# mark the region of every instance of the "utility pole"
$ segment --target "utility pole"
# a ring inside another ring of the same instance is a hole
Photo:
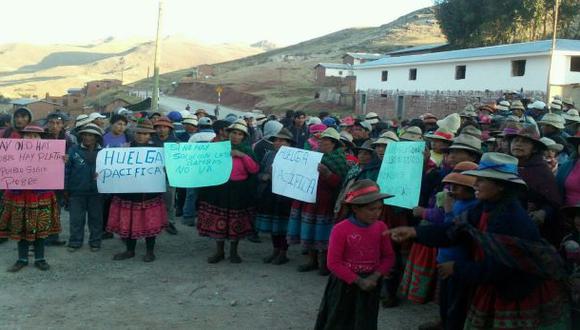
[[[551,85],[552,73],[553,59],[557,41],[557,31],[558,19],[560,0],[555,1],[554,9],[553,26],[552,41],[550,55],[549,65],[548,72],[547,91],[546,96],[547,96],[546,103],[550,104],[549,103],[552,97],[551,92]]]
[[[163,0],[159,0],[159,5],[156,36],[154,59],[154,84],[152,97],[151,104],[151,112],[158,112],[159,104],[158,106],[159,98],[159,63],[160,59],[159,42],[162,14],[163,4]]]

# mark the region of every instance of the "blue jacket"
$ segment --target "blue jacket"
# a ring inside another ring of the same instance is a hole
[[[438,250],[437,262],[442,263],[452,261],[460,261],[467,260],[469,255],[469,251],[460,246],[454,246],[456,247],[442,248]],[[463,213],[473,208],[479,204],[479,202],[476,198],[471,200],[456,200],[453,205],[453,209],[451,213],[446,213],[444,223],[452,223],[454,219]]]
[[[559,165],[556,177],[557,184],[562,196],[566,196],[565,191],[565,182],[567,178],[570,174],[574,168],[578,159],[578,155],[573,155],[575,156],[571,158],[566,162],[564,163]]]
[[[97,184],[95,177],[96,169],[96,155],[102,148],[98,145],[92,153],[88,149],[81,145],[76,145],[71,147],[68,153],[68,161],[65,167],[65,189],[72,195],[79,195],[94,194],[98,193]]]

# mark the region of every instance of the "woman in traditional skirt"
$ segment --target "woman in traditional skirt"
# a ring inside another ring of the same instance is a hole
[[[154,250],[156,238],[168,224],[168,219],[164,200],[163,193],[129,193],[125,194],[115,194],[112,199],[109,214],[109,218],[107,227],[107,231],[118,234],[125,242],[126,246],[126,251],[114,255],[113,260],[123,260],[135,257],[136,244],[138,239],[145,238],[146,248],[146,253],[143,259],[144,262],[151,262],[155,260]],[[149,120],[145,119],[139,122],[134,130],[134,141],[130,143],[130,147],[154,147],[159,145],[151,145],[151,138],[155,131],[152,123]]]
[[[478,169],[461,173],[477,177],[475,192],[480,204],[464,213],[453,222],[440,225],[396,228],[390,231],[391,237],[398,241],[415,238],[417,242],[431,246],[440,246],[460,245],[472,252],[472,258],[467,260],[446,262],[438,266],[439,275],[444,279],[449,277],[473,286],[475,290],[465,324],[463,329],[570,329],[570,312],[562,281],[566,276],[565,267],[555,248],[542,239],[539,231],[519,201],[518,195],[527,185],[518,175],[517,166],[518,160],[511,156],[499,153],[485,153],[482,158]]]
[[[28,265],[28,259],[29,245],[33,242],[35,258],[34,266],[44,272],[50,268],[45,259],[44,251],[46,238],[50,235],[60,233],[60,223],[59,208],[54,191],[36,190],[5,190],[0,207],[0,238],[9,238],[18,241],[18,259],[14,265],[7,270],[11,272],[17,272]],[[25,139],[40,139],[44,131],[41,127],[29,125],[18,132]]]
[[[274,150],[268,151],[265,156],[260,167],[258,190],[258,198],[259,202],[257,206],[256,226],[258,231],[272,234],[273,253],[263,259],[264,263],[271,263],[275,265],[280,265],[288,262],[287,254],[288,246],[286,237],[292,199],[272,192],[272,165],[278,150],[283,146],[291,146],[295,143],[291,132],[283,127],[278,134],[269,139],[272,140]]]
[[[288,228],[288,240],[290,244],[302,244],[308,251],[308,262],[298,267],[298,272],[305,272],[319,269],[320,275],[329,275],[326,265],[326,251],[330,234],[334,221],[334,208],[336,199],[343,180],[347,173],[348,169],[344,152],[341,147],[340,134],[333,128],[328,128],[321,135],[320,150],[324,155],[318,168],[320,173],[316,197],[316,203],[308,203],[295,200],[292,205]]]
[[[198,220],[197,228],[200,235],[216,239],[216,253],[208,258],[208,263],[216,263],[225,259],[225,240],[230,239],[230,263],[241,263],[242,260],[238,253],[239,240],[253,234],[252,222],[255,211],[255,196],[256,187],[254,175],[258,173],[259,167],[251,147],[243,142],[248,133],[247,125],[243,120],[239,120],[227,128],[232,148],[233,166],[229,180],[224,184],[217,186],[200,189],[198,199],[199,203]]]
[[[350,329],[355,330],[370,330],[377,329],[377,321],[379,305],[380,279],[387,274],[395,262],[395,258],[389,237],[382,234],[389,228],[379,219],[382,209],[384,199],[393,196],[385,194],[381,194],[378,185],[370,180],[361,180],[354,183],[346,193],[343,203],[349,208],[348,217],[335,225],[331,233],[328,251],[328,266],[332,273],[328,281],[319,311],[315,329],[320,330]]]

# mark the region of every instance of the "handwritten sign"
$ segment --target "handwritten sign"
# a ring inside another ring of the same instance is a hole
[[[96,169],[98,174],[97,181],[98,191],[102,193],[143,193],[166,192],[166,182],[164,168],[163,148],[153,148],[139,147],[137,148],[106,148],[100,151],[97,156]]]
[[[167,171],[170,185],[174,187],[193,188],[219,185],[227,182],[231,174],[232,166],[231,145],[229,141],[224,142],[208,143],[165,143],[164,147]]]
[[[21,190],[60,190],[64,188],[64,170],[65,140],[16,139],[0,139],[0,189]]]
[[[381,188],[381,192],[394,195],[394,197],[385,200],[385,204],[409,209],[417,206],[419,200],[424,159],[423,153],[425,148],[425,142],[399,142],[397,143],[389,144],[381,166],[377,182]]]
[[[273,163],[272,172],[272,191],[273,193],[310,203],[315,203],[319,175],[318,166],[322,158],[323,154],[321,153],[283,146],[277,153]]]

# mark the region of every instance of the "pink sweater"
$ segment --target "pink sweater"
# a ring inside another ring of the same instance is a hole
[[[353,223],[348,219],[346,219],[335,225],[331,232],[328,251],[327,266],[334,275],[349,284],[353,283],[358,278],[358,274],[371,273],[377,271],[386,276],[395,263],[395,256],[391,244],[390,238],[381,234],[388,228],[383,222],[378,221],[367,227],[362,227]]]
[[[247,155],[243,157],[233,157],[233,164],[232,171],[230,177],[230,181],[242,181],[247,179],[250,174],[256,174],[259,170],[259,165],[251,157]]]

